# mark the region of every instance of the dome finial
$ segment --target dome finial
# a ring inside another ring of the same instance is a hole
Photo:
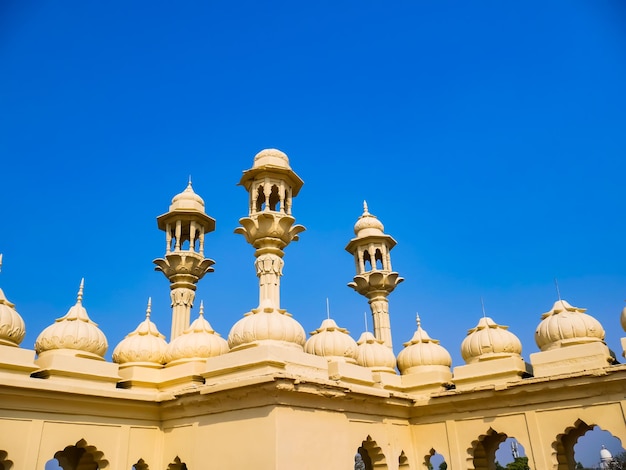
[[[191,187],[192,185],[192,178],[191,173],[188,178],[188,187]]]
[[[562,300],[559,287],[558,281],[556,277],[555,276],[554,281],[557,294],[557,297],[559,301],[563,301]]]
[[[199,312],[199,316],[203,317],[204,315],[204,309],[203,300],[201,300],[200,305]]]
[[[369,214],[368,210],[368,206],[366,200],[364,200],[363,203],[363,208],[364,214]]]
[[[368,327],[367,314],[364,310],[364,316],[365,328],[365,332],[368,332]]]
[[[417,327],[420,328],[421,326],[421,320],[418,312],[416,312],[416,319]]]
[[[84,278],[82,278],[81,281],[79,288],[79,290],[77,296],[77,304],[82,304],[83,295],[84,289]]]
[[[326,301],[326,307],[327,319],[330,319],[330,314],[329,303],[329,299],[327,296]]]
[[[484,300],[482,296],[480,298],[481,302],[483,317],[484,318],[486,318],[486,313],[484,304]]]
[[[3,255],[4,254],[0,253],[0,271],[1,273],[2,265],[2,259]]]
[[[151,297],[149,297],[146,310],[146,319],[149,319],[151,314]]]

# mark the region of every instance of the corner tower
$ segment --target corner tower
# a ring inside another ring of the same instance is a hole
[[[155,270],[163,272],[170,282],[172,314],[172,324],[170,341],[179,336],[190,325],[190,313],[195,296],[196,284],[207,273],[213,271],[214,260],[204,258],[204,236],[215,229],[215,220],[205,213],[205,205],[203,199],[193,191],[192,184],[190,179],[187,187],[184,191],[173,198],[168,212],[157,218],[158,228],[166,233],[166,249],[165,258],[155,259]]]
[[[295,219],[292,215],[292,202],[304,183],[297,174],[291,169],[287,155],[277,149],[267,149],[260,152],[255,156],[252,168],[244,172],[239,184],[249,192],[248,204],[249,216],[240,219],[241,226],[235,229],[235,233],[242,234],[256,250],[254,254],[256,272],[259,279],[259,306],[245,314],[243,319],[236,323],[231,330],[228,341],[231,349],[269,340],[282,342],[288,345],[302,348],[305,342],[305,334],[301,325],[285,310],[280,308],[280,279],[282,275],[284,248],[292,241],[297,241],[299,234],[306,229],[301,225],[294,225]]]
[[[368,299],[373,318],[374,332],[375,338],[383,341],[386,346],[392,348],[392,340],[387,297],[403,279],[398,273],[392,271],[390,252],[397,242],[390,236],[383,232],[384,226],[376,217],[368,212],[367,204],[364,200],[364,210],[354,226],[355,237],[349,243],[345,249],[355,257],[356,274],[349,286]]]

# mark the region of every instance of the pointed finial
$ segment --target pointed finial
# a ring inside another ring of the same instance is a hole
[[[77,297],[77,303],[80,304],[82,303],[84,287],[84,278],[82,278],[81,281]]]
[[[483,297],[481,295],[481,304],[482,308],[483,318],[486,318],[486,313],[484,303]]]
[[[421,320],[418,312],[416,312],[416,319],[417,327],[420,328],[421,326]]]
[[[368,332],[368,327],[367,314],[364,310],[364,316],[365,328],[365,332]]]
[[[150,318],[151,310],[151,297],[149,297],[147,305],[146,314],[146,318],[148,319]]]
[[[559,301],[563,301],[562,300],[559,287],[557,278],[556,277],[554,278],[555,286],[556,290],[558,299]]]
[[[4,254],[0,253],[0,271],[1,273],[2,265],[2,259],[3,255]]]
[[[326,301],[326,307],[327,315],[327,319],[330,319],[330,314],[329,303],[329,299],[327,296]]]
[[[202,299],[200,303],[199,316],[203,317],[204,315],[204,308],[203,301]]]
[[[363,206],[364,214],[369,214],[368,210],[368,206],[366,200],[363,201]]]

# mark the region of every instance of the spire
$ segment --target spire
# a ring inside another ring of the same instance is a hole
[[[77,296],[77,304],[82,304],[83,295],[84,289],[84,276],[81,280]]]
[[[151,297],[149,297],[146,310],[146,319],[149,319],[151,315]]]
[[[199,315],[200,317],[204,317],[204,309],[203,300],[201,300],[200,305],[199,311]]]

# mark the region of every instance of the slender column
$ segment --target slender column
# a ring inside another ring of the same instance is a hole
[[[280,309],[280,279],[284,262],[279,255],[272,253],[266,253],[258,256],[255,262],[256,269],[259,280],[259,308],[267,308]]]
[[[367,296],[372,314],[374,329],[374,336],[378,339],[384,341],[384,344],[390,348],[392,348],[392,341],[390,321],[387,294],[386,292],[374,292]]]
[[[190,313],[195,296],[194,290],[187,288],[176,288],[171,290],[170,294],[171,298],[172,315],[172,322],[171,339],[174,339],[183,333],[183,331],[190,325]]]

